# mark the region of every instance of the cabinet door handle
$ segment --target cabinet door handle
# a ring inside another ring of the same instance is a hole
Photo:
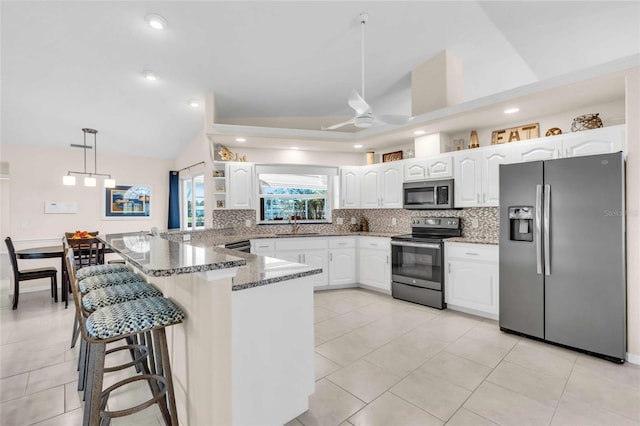
[[[477,198],[476,196],[477,200],[477,204],[480,204],[480,195],[481,194],[477,193]]]
[[[469,252],[464,253],[467,255],[471,255],[475,256],[479,255],[479,253]]]
[[[566,148],[565,153],[565,158],[569,157],[570,156],[569,152],[569,148]]]
[[[449,261],[448,266],[448,273],[451,274],[451,264]]]
[[[329,253],[329,259],[332,263],[333,259],[332,253]]]
[[[486,193],[483,193],[483,203],[486,203]]]
[[[343,207],[346,203],[345,200],[345,198],[343,198],[342,203]]]
[[[386,260],[386,264],[389,264],[389,257],[387,254]]]

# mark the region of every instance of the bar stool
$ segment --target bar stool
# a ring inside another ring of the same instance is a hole
[[[89,373],[87,386],[88,396],[85,402],[83,425],[97,426],[103,422],[108,424],[111,418],[125,416],[142,410],[156,403],[158,404],[166,424],[178,425],[177,413],[165,329],[169,326],[181,323],[185,317],[183,311],[168,299],[161,297],[151,297],[129,301],[99,308],[85,319],[82,314],[81,299],[76,280],[73,257],[73,251],[69,250],[65,258],[71,281],[77,320],[85,326],[80,328],[83,340],[87,342],[89,357]],[[121,366],[105,368],[106,344],[128,337],[132,337],[142,333],[151,333],[151,340],[148,344],[153,358],[141,374],[122,380],[102,391],[103,373],[122,369]],[[134,407],[123,410],[111,411],[106,409],[109,396],[115,389],[143,379],[148,382],[152,395],[151,399]]]

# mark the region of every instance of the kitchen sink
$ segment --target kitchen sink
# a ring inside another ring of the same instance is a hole
[[[304,236],[315,235],[319,235],[319,232],[298,232],[294,233],[277,233],[274,235],[281,236]]]

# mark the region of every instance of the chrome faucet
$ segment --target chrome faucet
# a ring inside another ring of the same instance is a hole
[[[291,225],[291,232],[292,234],[296,234],[299,230],[300,229],[300,225],[297,220],[297,213],[294,209],[293,214],[293,221],[291,218],[291,214],[289,218],[289,222]]]

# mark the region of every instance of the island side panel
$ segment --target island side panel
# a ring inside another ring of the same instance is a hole
[[[308,410],[308,398],[314,391],[314,338],[313,283],[311,276],[232,292],[232,359],[233,381],[232,386],[233,424],[241,425],[284,424]]]
[[[149,281],[157,285],[166,297],[170,298],[185,311],[186,317],[184,323],[170,328],[168,332],[168,339],[179,420],[181,425],[233,425],[232,418],[231,387],[232,375],[231,363],[232,355],[231,330],[231,299],[232,277],[236,272],[236,267],[208,274],[198,273],[178,275],[166,277],[149,277]]]

